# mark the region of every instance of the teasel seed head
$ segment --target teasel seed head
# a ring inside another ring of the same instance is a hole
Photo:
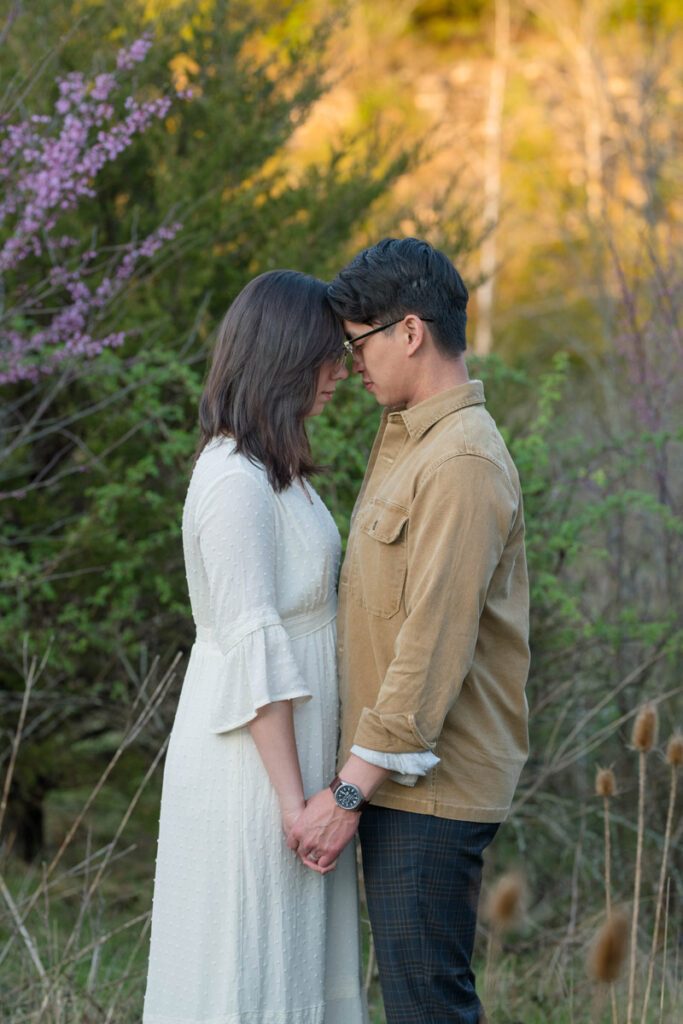
[[[526,884],[524,879],[518,871],[511,871],[500,877],[490,891],[486,903],[486,913],[493,926],[499,931],[503,931],[510,927],[521,915],[526,897]]]
[[[629,925],[626,916],[620,911],[615,911],[601,927],[592,946],[589,961],[590,972],[598,980],[604,982],[611,982],[616,981],[625,958],[628,944]]]
[[[613,771],[609,768],[599,768],[596,774],[595,790],[597,796],[606,797],[612,797],[616,792],[616,780]]]
[[[636,717],[633,729],[632,738],[632,744],[633,748],[641,752],[646,752],[650,750],[656,741],[658,718],[657,710],[655,704],[648,704],[641,708]]]
[[[677,733],[670,738],[667,748],[667,763],[673,767],[679,767],[683,762],[683,734]]]

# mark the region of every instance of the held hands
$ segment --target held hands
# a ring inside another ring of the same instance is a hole
[[[321,791],[308,800],[305,808],[290,829],[287,840],[288,847],[296,852],[306,866],[322,874],[334,869],[341,852],[352,838],[358,827],[360,815],[353,811],[344,810],[337,805],[331,792],[328,788]]]
[[[357,831],[361,813],[338,806],[330,787],[322,790],[307,801],[306,806],[290,830],[287,840],[288,847],[296,852],[306,866],[323,875],[336,867],[338,857]],[[340,770],[339,777],[356,788],[369,799],[390,774],[390,770],[376,766],[352,754]]]
[[[306,805],[303,799],[299,802],[286,805],[281,801],[280,807],[282,824],[285,835],[288,837],[295,823],[302,814]],[[302,855],[301,860],[309,868],[322,875],[336,868],[336,861],[331,865],[327,867],[320,867],[317,862],[311,857],[303,857]]]

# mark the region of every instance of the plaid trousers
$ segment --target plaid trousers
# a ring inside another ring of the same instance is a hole
[[[484,851],[495,835],[499,825],[447,819],[369,805],[362,813],[359,829],[367,903],[375,945],[387,1024],[477,1024],[485,1019],[475,988],[475,981],[471,966]]]

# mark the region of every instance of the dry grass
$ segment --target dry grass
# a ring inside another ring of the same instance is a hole
[[[507,867],[517,858],[506,852],[497,881],[484,895],[475,965],[479,969],[490,1024],[605,1024],[627,1024],[630,1015],[644,1024],[677,1024],[681,1018],[680,922],[672,917],[673,889],[670,850],[675,845],[676,782],[683,751],[680,735],[671,738],[666,753],[656,750],[656,732],[650,715],[645,734],[636,711],[621,716],[623,721],[635,720],[632,743],[639,756],[652,759],[648,777],[640,772],[638,818],[629,815],[629,795],[634,783],[620,773],[619,788],[611,768],[598,770],[594,789],[603,813],[595,816],[573,796],[562,805],[549,803],[542,789],[522,800],[529,816],[526,833],[556,861],[558,889],[567,895],[549,902],[535,890],[535,872],[549,867],[534,849],[524,863],[524,875]],[[141,687],[118,746],[93,787],[59,810],[59,829],[51,828],[51,857],[42,867],[21,865],[4,846],[0,851],[0,956],[0,1020],[16,1024],[139,1024],[145,980],[156,819],[142,821],[141,808],[148,806],[150,819],[156,807],[158,784],[149,788],[167,744],[161,739],[149,758],[134,793],[124,800],[116,786],[115,771],[145,731],[147,750],[152,723],[173,682],[177,660],[162,675],[156,664]],[[41,677],[41,662],[26,665],[26,685],[0,799],[0,824],[6,808],[12,773],[21,755],[21,739],[32,694]],[[669,773],[669,797],[664,836],[655,834],[648,825],[648,784],[662,786],[662,770]],[[576,765],[592,743],[587,731],[595,719],[589,710],[569,744],[558,735],[559,759]],[[366,960],[372,1024],[383,1024],[381,997],[366,924]],[[641,866],[635,948],[626,941],[635,918],[619,909],[629,897],[626,881],[634,887],[638,857]],[[503,844],[521,827],[513,821],[498,834]],[[128,836],[132,826],[145,845],[141,854]],[[658,850],[656,882],[652,876],[652,847]],[[634,963],[634,983],[624,965]],[[605,906],[599,908],[604,884]]]
[[[678,733],[669,740],[665,755],[657,748],[658,706],[650,704],[622,716],[622,721],[633,720],[630,747],[638,753],[637,786],[638,800],[635,820],[617,812],[624,848],[616,850],[622,892],[613,892],[611,816],[620,795],[612,769],[598,768],[595,778],[595,795],[602,801],[605,910],[603,916],[591,901],[597,885],[587,885],[588,876],[597,882],[596,850],[597,831],[588,838],[585,833],[586,812],[578,807],[566,835],[574,840],[571,877],[565,874],[568,899],[566,923],[556,922],[551,928],[541,917],[556,918],[552,908],[543,907],[543,900],[534,914],[533,877],[530,881],[532,910],[523,918],[515,912],[517,883],[505,875],[490,888],[482,917],[482,930],[488,934],[484,972],[487,1016],[491,1022],[535,1021],[601,1024],[611,1018],[613,1024],[629,1024],[634,1019],[643,1024],[678,1024],[683,1017],[683,989],[678,952],[680,948],[680,914],[672,923],[670,851],[675,830],[677,775],[683,756],[683,744]],[[649,756],[653,761],[653,785],[662,790],[661,761],[666,760],[670,775],[668,803],[663,835],[654,833],[647,821],[652,817],[645,760]],[[667,940],[673,928],[676,939],[673,958],[668,955]],[[558,834],[564,832],[559,818],[551,824]],[[591,842],[591,862],[586,863],[587,837]],[[627,802],[633,781],[624,779]],[[624,900],[630,905],[628,913],[620,907]],[[583,747],[589,742],[574,732]],[[653,869],[658,863],[659,867],[655,882]],[[632,892],[622,888],[630,881]],[[650,997],[657,987],[657,999]],[[533,1004],[540,1009],[536,1018]],[[675,871],[672,882],[678,887]]]
[[[167,739],[161,742],[138,787],[121,812],[104,844],[93,849],[90,827],[94,811],[117,764],[157,713],[175,678],[179,655],[160,677],[158,661],[153,664],[130,710],[120,742],[98,779],[67,826],[51,860],[39,869],[21,869],[3,846],[0,876],[0,894],[6,911],[0,920],[0,1012],[2,1019],[18,1024],[57,1024],[119,1021],[128,986],[142,970],[139,957],[149,928],[150,909],[129,916],[122,907],[127,902],[111,882],[130,876],[130,869],[120,871],[121,861],[134,851],[122,845],[123,834],[166,749]],[[45,664],[34,659],[26,668],[24,697],[0,804],[1,828],[20,745],[31,691],[39,679]]]

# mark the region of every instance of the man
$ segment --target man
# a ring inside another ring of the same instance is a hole
[[[330,302],[344,323],[356,373],[385,410],[356,506],[340,581],[339,656],[342,727],[339,775],[327,789],[311,798],[287,840],[305,862],[328,870],[359,826],[366,893],[388,1023],[473,1024],[483,1018],[471,966],[483,853],[507,813],[527,751],[528,593],[521,491],[514,464],[485,405],[482,383],[470,380],[464,360],[467,289],[450,261],[425,241],[389,238],[360,253],[335,279],[329,289]]]

